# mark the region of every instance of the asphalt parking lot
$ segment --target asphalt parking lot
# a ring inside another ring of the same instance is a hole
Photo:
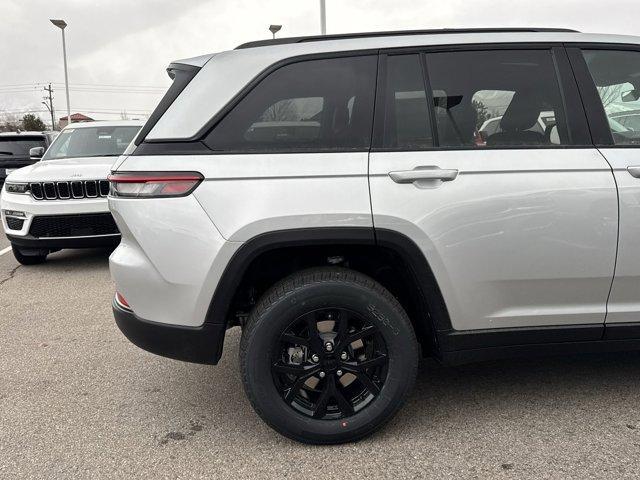
[[[116,328],[109,309],[113,289],[108,270],[108,250],[73,250],[54,253],[44,265],[20,268],[10,252],[0,256],[0,478],[296,478],[628,478],[637,478],[640,473],[640,354],[626,354],[496,362],[447,369],[432,362],[423,362],[414,396],[397,417],[383,431],[359,443],[332,447],[301,446],[274,433],[254,414],[242,391],[237,362],[239,331],[231,330],[227,337],[224,356],[217,367],[186,364],[151,355],[130,344]],[[0,240],[0,251],[9,245],[4,238]]]

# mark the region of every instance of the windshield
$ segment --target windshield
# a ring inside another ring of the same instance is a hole
[[[45,139],[41,136],[32,137],[20,136],[0,136],[0,156],[29,156],[29,150],[34,147],[46,147]]]
[[[111,156],[118,156],[122,154],[141,127],[137,126],[102,126],[96,127],[68,128],[61,132],[44,155],[43,160],[84,157]]]

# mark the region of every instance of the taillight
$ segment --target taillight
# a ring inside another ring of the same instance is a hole
[[[117,197],[140,198],[179,197],[188,195],[195,189],[204,178],[199,172],[118,172],[107,176],[110,183],[110,194]]]

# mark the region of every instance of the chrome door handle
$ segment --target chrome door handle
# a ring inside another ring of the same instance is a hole
[[[397,183],[411,183],[423,180],[431,180],[452,181],[458,176],[458,169],[441,169],[437,167],[417,167],[416,169],[410,170],[389,172],[389,175],[392,180]]]
[[[634,177],[636,178],[640,178],[640,166],[629,166],[627,169],[630,174]]]

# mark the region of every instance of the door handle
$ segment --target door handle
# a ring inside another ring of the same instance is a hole
[[[630,174],[634,177],[636,178],[640,178],[640,166],[629,166],[627,169]]]
[[[431,180],[452,181],[458,176],[458,169],[441,169],[438,167],[430,167],[418,167],[412,170],[397,171],[389,172],[390,177],[394,182],[402,184],[415,182],[423,180]]]

